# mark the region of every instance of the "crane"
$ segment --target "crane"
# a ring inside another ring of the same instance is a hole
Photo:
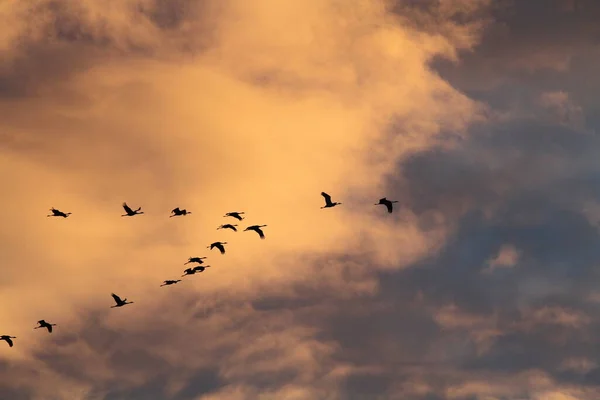
[[[177,283],[181,281],[182,280],[165,280],[160,286],[160,287],[165,286],[172,285]]]
[[[217,248],[221,253],[221,254],[225,254],[225,249],[223,245],[228,243],[226,242],[215,242],[208,246],[206,247],[210,249],[211,251],[213,248]]]
[[[127,299],[122,299],[117,295],[113,293],[111,294],[116,303],[116,305],[110,307],[110,308],[121,307],[128,304],[133,304],[133,302],[127,302]]]
[[[53,213],[49,215],[46,216],[49,217],[61,217],[66,218],[73,213],[65,213],[53,207],[49,210]]]
[[[261,239],[265,239],[265,236],[261,228],[264,227],[268,226],[266,225],[251,225],[253,226],[249,226],[243,231],[254,231],[258,234]]]
[[[208,257],[190,257],[186,263],[184,263],[184,265],[195,262],[199,264],[205,263],[202,261]]]
[[[144,212],[140,211],[141,209],[141,207],[139,207],[135,210],[132,209],[124,202],[122,205],[126,213],[126,214],[121,215],[122,217],[127,216],[132,216],[140,214],[144,214]]]
[[[220,225],[217,229],[217,230],[222,229],[230,229],[236,232],[237,232],[236,226],[237,227],[238,225],[236,224],[223,224],[225,225]]]
[[[53,329],[52,327],[57,325],[49,323],[44,320],[39,320],[41,321],[38,321],[39,326],[38,326],[33,329],[46,328],[50,334],[51,332],[52,334]]]
[[[181,276],[191,275],[202,272],[207,268],[211,266],[209,265],[205,266],[197,266],[192,268],[188,268],[184,270],[184,274]]]
[[[240,215],[244,214],[244,212],[229,212],[225,214],[224,217],[232,217],[237,219],[241,221],[242,220],[245,218]]]
[[[389,214],[393,212],[393,203],[397,203],[399,201],[393,201],[389,200],[385,197],[383,198],[381,198],[378,203],[374,204],[377,205],[385,205]]]
[[[14,339],[17,337],[6,335],[2,335],[1,337],[0,335],[0,340],[2,340],[6,341],[9,346],[9,347],[13,347],[13,343],[12,339]]]
[[[333,207],[337,205],[341,205],[343,203],[336,202],[332,202],[331,200],[331,196],[328,194],[324,192],[321,192],[321,195],[324,197],[326,205],[320,208],[322,209],[325,208],[329,208]]]
[[[178,207],[174,209],[170,212],[174,215],[170,215],[170,217],[180,216],[182,215],[184,216],[188,214],[190,214],[193,212],[190,212],[185,209],[181,209]]]

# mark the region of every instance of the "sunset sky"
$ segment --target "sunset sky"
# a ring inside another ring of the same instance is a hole
[[[0,5],[0,164],[2,220],[0,227],[0,335],[16,336],[13,348],[0,341],[0,400],[600,400],[600,109],[600,0],[1,0]],[[158,287],[165,279],[179,279],[191,256],[206,256],[207,270],[172,286]],[[396,201],[394,214],[375,204],[382,196]],[[41,318],[57,325],[53,333],[33,329]],[[123,201],[145,214],[123,219]],[[46,218],[51,206],[73,214],[68,218]],[[227,241],[225,256],[206,247],[214,241]],[[135,304],[113,309],[112,292]],[[341,206],[323,210],[322,190]],[[265,241],[244,227],[264,223]],[[245,211],[243,222],[222,217],[228,211]],[[189,209],[191,216],[168,218],[174,207]],[[239,232],[215,229],[226,222],[238,223]]]

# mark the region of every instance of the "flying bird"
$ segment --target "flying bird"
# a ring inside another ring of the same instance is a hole
[[[49,217],[61,217],[66,218],[73,213],[65,213],[57,209],[53,208],[52,208],[49,210],[53,213],[52,214],[46,216]]]
[[[397,203],[399,201],[391,201],[384,197],[385,198],[381,198],[378,203],[374,204],[377,205],[385,205],[389,214],[393,212],[393,203]]]
[[[1,337],[0,335],[0,340],[3,340],[7,342],[9,346],[9,347],[13,347],[13,341],[10,339],[13,339],[17,337],[6,335],[2,335]]]
[[[181,281],[182,280],[165,280],[160,286],[160,287],[165,286],[172,285],[177,283]]]
[[[183,215],[184,216],[188,214],[190,214],[193,212],[190,212],[185,209],[181,209],[178,207],[171,211],[172,215],[169,217],[179,216]]]
[[[208,246],[206,247],[210,249],[211,251],[213,248],[217,248],[221,253],[221,254],[225,254],[225,249],[223,245],[228,243],[226,242],[215,242]]]
[[[320,208],[322,209],[325,208],[329,208],[333,207],[337,205],[341,205],[343,203],[336,202],[332,202],[331,200],[331,196],[328,194],[324,192],[321,192],[321,195],[324,197],[326,205]]]
[[[118,296],[115,294],[113,293],[111,294],[116,303],[116,305],[110,307],[110,308],[121,307],[128,304],[133,304],[133,302],[127,302],[127,299],[122,299]]]
[[[236,232],[237,232],[236,226],[239,226],[236,224],[223,224],[225,225],[220,225],[217,229],[217,230],[222,229],[230,229]]]
[[[184,263],[184,265],[195,262],[199,264],[205,263],[202,261],[208,257],[190,257],[186,263]]]
[[[124,201],[123,205],[122,205],[126,213],[126,214],[121,215],[122,217],[125,216],[132,216],[140,214],[144,214],[144,212],[140,211],[141,209],[141,207],[139,207],[135,210],[131,209]]]
[[[224,217],[232,217],[237,219],[241,221],[242,220],[245,218],[240,215],[244,214],[244,212],[229,212],[225,214]]]
[[[33,329],[46,328],[50,334],[51,333],[52,333],[53,328],[52,327],[57,325],[46,322],[45,320],[41,320],[39,321],[38,322],[39,326],[38,326]]]
[[[257,232],[259,236],[261,239],[265,239],[264,233],[263,232],[261,228],[264,227],[268,226],[266,225],[251,225],[253,226],[249,226],[243,231],[249,231],[251,230]]]
[[[197,266],[193,268],[188,268],[184,270],[184,274],[181,276],[192,275],[201,272],[202,272],[207,268],[211,266],[209,265],[205,266]]]

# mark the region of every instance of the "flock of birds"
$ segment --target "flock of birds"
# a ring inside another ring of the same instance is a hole
[[[182,277],[199,273],[210,267],[210,265],[202,265],[207,257],[196,257],[190,257],[184,265],[194,263],[198,265],[184,269]],[[111,295],[115,303],[111,308],[123,307],[123,306],[135,303],[112,293]],[[122,206],[126,212],[121,217],[129,217],[144,214],[140,207],[134,210],[125,203]],[[257,233],[261,239],[266,239],[262,228],[268,225],[252,225],[245,228],[244,231],[253,231]],[[397,203],[398,201],[389,200],[384,197],[379,200],[375,205],[385,205],[389,214],[393,212],[393,203]],[[334,207],[343,203],[337,202],[332,202],[331,196],[325,192],[321,192],[321,196],[325,198],[325,205],[321,209]],[[53,333],[53,328],[56,324],[49,323],[43,319],[36,322],[39,324],[34,329],[45,328],[49,333]],[[211,250],[217,248],[223,256],[225,253],[225,242],[216,241],[206,247]],[[46,217],[60,217],[65,218],[69,217],[72,213],[66,213],[54,208],[50,208],[51,213]],[[192,213],[184,209],[177,207],[171,211],[170,217],[185,216]],[[239,221],[244,219],[244,212],[228,212],[223,217],[232,217]],[[216,230],[223,229],[229,229],[237,233],[237,224],[231,224],[227,223],[219,226]],[[0,335],[0,340],[5,340],[10,347],[14,346],[13,339],[17,337],[8,335]],[[181,278],[176,280],[165,280],[159,287],[172,285],[181,282]]]

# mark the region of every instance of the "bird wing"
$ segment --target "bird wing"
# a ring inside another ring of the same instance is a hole
[[[7,337],[3,339],[8,343],[8,345],[11,347],[13,347],[13,340],[12,342],[11,338]]]
[[[52,333],[53,328],[52,325],[48,324],[46,326],[49,333]]]
[[[122,302],[121,298],[117,295],[113,293],[111,295],[117,304],[118,304]]]
[[[39,320],[38,323],[40,325],[44,325],[45,324],[45,320]]]
[[[123,206],[124,210],[125,208],[126,213],[133,213],[133,211],[124,201]]]
[[[257,228],[255,230],[259,235],[260,238],[263,239],[265,238],[265,236],[262,230],[263,229]]]
[[[324,198],[326,203],[326,205],[328,205],[332,204],[331,197],[330,195],[324,192],[321,192],[321,194]]]
[[[393,204],[389,201],[385,203],[387,209],[389,213],[392,213],[393,209]]]
[[[232,229],[232,230],[237,232],[237,230],[235,226],[231,225],[229,225],[229,228]]]
[[[179,213],[182,211],[178,208],[180,207],[178,207],[174,209],[170,212],[175,213]]]

